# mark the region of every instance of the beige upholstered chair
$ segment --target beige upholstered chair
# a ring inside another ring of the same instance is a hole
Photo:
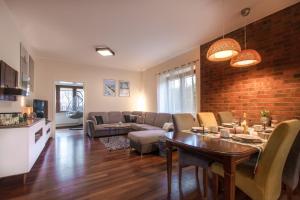
[[[279,198],[281,191],[282,175],[284,166],[290,150],[300,129],[300,120],[291,120],[280,123],[272,134],[264,150],[259,159],[256,173],[254,174],[254,168],[247,165],[238,165],[236,173],[236,186],[253,199],[258,200],[275,200]],[[221,176],[225,175],[222,165],[218,163],[213,163],[211,167],[211,171]]]
[[[299,132],[294,143],[290,151],[286,162],[285,165],[282,178],[282,181],[286,187],[289,200],[292,199],[292,194],[294,190],[295,190],[299,183],[300,171],[300,134]]]
[[[208,179],[207,174],[207,170],[211,162],[208,160],[194,153],[185,150],[179,149],[178,150],[179,156],[178,160],[179,166],[179,189],[181,194],[181,188],[182,170],[184,167],[191,166],[195,166],[195,173],[197,181],[199,187],[198,168],[199,167],[203,168],[203,181],[204,195],[202,196],[206,197],[207,195]],[[193,127],[195,126],[199,126],[199,124],[195,121],[193,116],[190,114],[186,113],[183,113],[179,114],[174,114],[172,115],[175,133],[184,130],[189,130]]]
[[[219,119],[221,124],[224,123],[233,123],[234,121],[233,115],[232,112],[226,111],[222,112],[218,112]]]
[[[203,124],[204,127],[214,127],[218,126],[217,120],[216,119],[214,113],[210,112],[201,112],[197,114],[197,117],[200,124]]]
[[[193,127],[195,127],[199,126],[199,125],[197,121],[196,122],[193,116],[189,113],[180,113],[178,114],[173,114],[172,116],[174,125],[175,123],[176,125],[174,127],[174,131],[177,132],[184,130],[189,130]]]

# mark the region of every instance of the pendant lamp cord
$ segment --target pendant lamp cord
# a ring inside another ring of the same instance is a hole
[[[224,0],[222,0],[222,19],[223,17],[222,22],[222,30],[223,40],[224,38],[224,21],[225,23],[224,14]]]
[[[246,18],[245,16],[244,29],[244,48],[247,49],[247,36],[246,23]]]

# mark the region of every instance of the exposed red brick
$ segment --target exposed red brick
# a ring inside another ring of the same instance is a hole
[[[249,119],[255,122],[259,122],[260,114],[260,110],[267,109],[271,111],[271,114],[274,119],[283,120],[300,117],[300,2],[294,5],[248,25],[247,26],[247,47],[255,49],[262,55],[262,62],[256,66],[245,68],[231,68],[229,62],[211,62],[206,59],[206,54],[209,47],[215,40],[207,43],[201,46],[201,110],[215,112],[228,110],[233,112],[237,118],[241,117],[243,112],[248,113]],[[241,44],[243,44],[243,27],[226,35],[237,40]]]

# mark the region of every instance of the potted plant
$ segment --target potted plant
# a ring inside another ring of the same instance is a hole
[[[265,109],[260,111],[261,119],[260,119],[264,126],[264,127],[270,123],[270,111]]]

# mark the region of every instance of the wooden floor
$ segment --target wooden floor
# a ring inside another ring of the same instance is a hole
[[[149,200],[155,199],[160,200],[167,199],[167,184],[165,159],[156,155],[146,155],[141,159],[139,155],[134,152],[131,153],[127,150],[122,150],[110,152],[105,149],[98,139],[92,140],[82,134],[82,131],[76,130],[71,131],[62,129],[57,131],[57,136],[55,140],[51,139],[47,146],[32,169],[28,176],[27,184],[23,185],[21,176],[12,177],[0,179],[0,199],[23,199],[34,200],[53,199],[57,200],[72,199],[127,200]],[[173,189],[171,199],[202,199],[201,198],[197,189],[194,173],[194,168],[188,168],[183,171],[183,196],[180,198],[180,194],[178,188],[178,182],[176,160],[176,154],[173,171]],[[248,199],[242,192],[237,191],[237,199]],[[300,189],[298,188],[295,195],[295,199],[300,199]],[[208,199],[212,199],[210,190]],[[287,199],[284,195],[281,199]]]

